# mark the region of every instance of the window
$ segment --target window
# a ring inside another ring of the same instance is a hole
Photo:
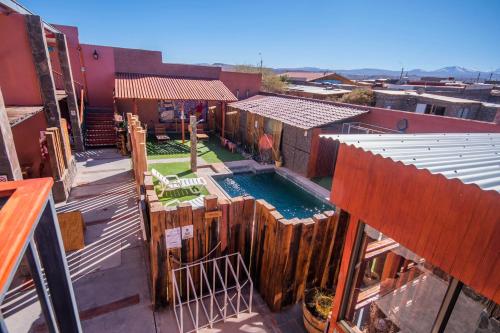
[[[439,115],[443,116],[445,113],[446,108],[442,106],[435,106],[433,112],[433,114],[438,115]]]
[[[388,333],[403,332],[427,333],[431,331],[447,290],[451,277],[391,239],[369,226],[365,224],[362,238],[360,255],[352,275],[349,299],[345,313],[345,319],[355,331],[366,332]]]
[[[499,325],[500,319],[500,306],[494,302],[493,302],[478,294],[472,289],[466,286],[463,286],[456,302],[454,306],[450,317],[444,331],[446,333],[479,332],[489,333],[498,332]]]
[[[470,109],[467,107],[460,109],[459,113],[459,117],[462,118],[469,118],[469,115]]]

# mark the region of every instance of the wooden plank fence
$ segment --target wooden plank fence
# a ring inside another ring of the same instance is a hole
[[[305,219],[286,219],[271,205],[263,200],[247,196],[227,199],[208,194],[204,199],[204,207],[194,208],[189,204],[183,202],[176,207],[165,207],[159,201],[155,191],[151,174],[147,172],[146,139],[146,131],[142,128],[138,117],[128,113],[129,146],[131,150],[135,177],[139,192],[144,194],[144,200],[148,217],[145,227],[146,237],[149,243],[152,298],[153,305],[157,308],[171,304],[173,299],[171,271],[185,264],[216,258],[223,255],[239,252],[249,270],[255,287],[272,310],[278,311],[285,306],[300,302],[303,298],[304,290],[314,286],[331,287],[336,283],[342,242],[336,241],[338,231],[345,230],[345,225],[339,224],[339,216],[331,210]],[[192,236],[181,240],[181,248],[166,248],[166,230],[192,226]],[[192,272],[193,282],[196,288],[201,285],[199,267],[194,267]],[[182,294],[185,289],[186,276],[178,276],[179,288]]]
[[[49,154],[50,160],[51,169],[53,178],[57,181],[62,179],[68,167],[71,160],[71,149],[69,145],[69,136],[68,141],[64,145],[62,140],[65,140],[68,135],[67,131],[67,127],[62,127],[62,130],[56,127],[46,128],[45,134],[47,141],[47,146]]]
[[[176,207],[165,207],[158,200],[150,173],[146,172],[144,178],[146,201],[149,211],[150,229],[146,228],[149,235],[152,296],[155,307],[167,306],[172,301],[171,270],[188,263],[215,258],[227,254],[239,252],[250,271],[255,287],[272,310],[279,311],[282,307],[293,304],[302,300],[305,289],[315,286],[331,286],[330,272],[335,275],[336,270],[329,267],[334,247],[335,230],[338,223],[338,216],[331,211],[316,215],[312,218],[287,220],[271,205],[263,200],[256,200],[252,197],[240,197],[229,199],[221,199],[213,195],[206,195],[203,208],[193,208],[190,204],[182,203]],[[178,249],[166,249],[165,230],[193,225],[193,237],[182,241],[182,247]],[[193,276],[195,288],[199,287],[200,280],[198,268],[195,269]],[[181,295],[186,278],[179,275]]]
[[[147,163],[146,142],[147,130],[142,128],[141,123],[138,116],[131,113],[127,113],[128,134],[129,148],[131,152],[131,159],[133,167],[134,175],[137,185],[138,192],[139,194],[141,184],[143,185],[144,178],[144,174],[147,170]]]

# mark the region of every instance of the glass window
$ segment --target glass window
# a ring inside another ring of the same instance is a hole
[[[452,312],[445,329],[445,333],[465,333],[467,332],[496,333],[500,331],[500,306],[494,302],[478,294],[472,289],[466,286],[463,286]]]
[[[346,310],[346,319],[351,326],[356,327],[359,331],[372,333],[395,332],[430,332],[445,295],[451,278],[446,274],[391,239],[374,229],[366,225],[364,231],[360,257],[355,269],[352,282],[349,304]]]

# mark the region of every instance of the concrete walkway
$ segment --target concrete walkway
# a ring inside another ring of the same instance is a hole
[[[135,184],[131,170],[130,159],[120,156],[115,149],[99,149],[76,155],[78,170],[69,199],[66,203],[57,205],[57,212],[81,211],[86,225],[84,249],[66,254],[84,332],[177,332],[177,325],[171,308],[167,308],[155,313],[152,309],[150,297],[148,255],[142,236]],[[250,314],[246,313],[225,323],[217,323],[213,329],[204,329],[199,332],[304,332],[300,320],[300,312],[292,311],[272,314],[255,290],[253,312]],[[43,332],[47,331],[33,284],[27,279],[16,282],[9,293],[1,309],[10,332]],[[237,163],[232,167],[237,167],[246,163]],[[209,168],[201,168],[202,172]]]
[[[135,186],[132,176],[130,159],[121,157],[114,149],[92,150],[76,156],[78,172],[68,202],[56,205],[58,213],[78,210],[82,212],[86,226],[85,235],[85,247],[77,251],[66,253],[67,260],[82,324],[83,332],[156,332],[156,328],[150,298],[148,279],[147,256],[142,238]],[[34,286],[29,278],[29,273],[24,273],[25,278],[19,278],[11,289],[1,309],[10,332],[47,332]]]
[[[82,212],[86,226],[85,238],[86,248],[67,255],[77,302],[82,318],[82,325],[85,332],[156,332],[149,291],[147,258],[142,237],[135,185],[132,176],[130,159],[121,157],[115,149],[91,150],[77,156],[78,173],[68,201],[65,205],[58,207],[58,212],[77,210]]]

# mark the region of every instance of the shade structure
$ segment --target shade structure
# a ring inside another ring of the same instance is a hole
[[[115,78],[115,98],[122,99],[139,99],[162,100],[194,100],[215,101],[230,102],[238,100],[225,85],[219,80],[208,80],[171,77],[148,74],[122,73],[116,73]]]

